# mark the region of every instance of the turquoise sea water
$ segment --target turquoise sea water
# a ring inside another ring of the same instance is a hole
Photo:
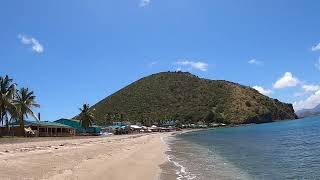
[[[169,158],[175,165],[178,179],[197,179],[201,180],[220,179],[320,179],[320,117],[312,117],[303,119],[247,126],[232,128],[224,128],[188,133],[179,135],[169,140],[170,151],[168,152]]]

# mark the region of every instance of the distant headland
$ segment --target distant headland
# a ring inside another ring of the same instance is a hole
[[[261,94],[256,90],[250,87],[223,80],[212,80],[200,78],[188,72],[179,72],[162,72],[145,77],[135,82],[107,97],[91,107],[98,123],[102,125],[110,123],[116,119],[125,120],[132,122],[138,122],[144,124],[149,124],[165,122],[169,120],[175,120],[184,124],[200,122],[209,123],[220,122],[218,123],[233,124],[263,123],[287,119],[296,119],[297,117],[291,104],[283,103],[276,99],[273,99]]]

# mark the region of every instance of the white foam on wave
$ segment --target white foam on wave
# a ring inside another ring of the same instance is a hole
[[[169,155],[166,157],[168,157],[168,161],[172,163],[177,167],[178,167],[178,170],[176,170],[176,175],[179,176],[175,179],[180,180],[184,179],[191,180],[192,180],[196,178],[197,177],[191,174],[191,173],[187,171],[185,167],[179,163],[173,160],[173,156]]]
[[[178,169],[174,171],[176,171],[176,175],[179,176],[175,179],[179,180],[183,180],[184,179],[189,180],[193,180],[197,177],[191,174],[191,173],[187,171],[185,167],[179,163],[173,160],[174,156],[172,155],[167,154],[167,158],[169,162],[173,163]],[[170,147],[170,144],[168,139],[165,140],[163,137],[161,137],[161,141],[166,144],[167,149],[167,153],[168,152],[172,151]]]

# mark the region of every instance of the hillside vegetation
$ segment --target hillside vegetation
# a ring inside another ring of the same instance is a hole
[[[119,117],[119,119],[134,122],[141,122],[145,124],[150,124],[154,122],[159,122],[171,119],[178,120],[183,123],[192,123],[200,121],[207,122],[223,122],[229,124],[261,123],[287,119],[293,119],[297,118],[291,104],[287,104],[260,94],[259,92],[252,88],[231,82],[220,80],[213,80],[203,79],[189,73],[181,72],[164,72],[162,73],[154,74],[139,80],[131,84],[99,102],[92,107],[95,116],[99,124],[110,124],[114,117]]]

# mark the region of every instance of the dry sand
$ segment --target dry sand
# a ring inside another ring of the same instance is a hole
[[[157,134],[129,135],[93,138],[79,139],[47,140],[39,142],[5,143],[0,145],[0,179],[37,179],[60,180],[66,179],[75,180],[89,179],[128,180],[147,180],[158,179],[161,171],[159,165],[165,163],[167,160],[165,153],[166,148],[161,139],[171,133],[163,134],[158,132]]]

